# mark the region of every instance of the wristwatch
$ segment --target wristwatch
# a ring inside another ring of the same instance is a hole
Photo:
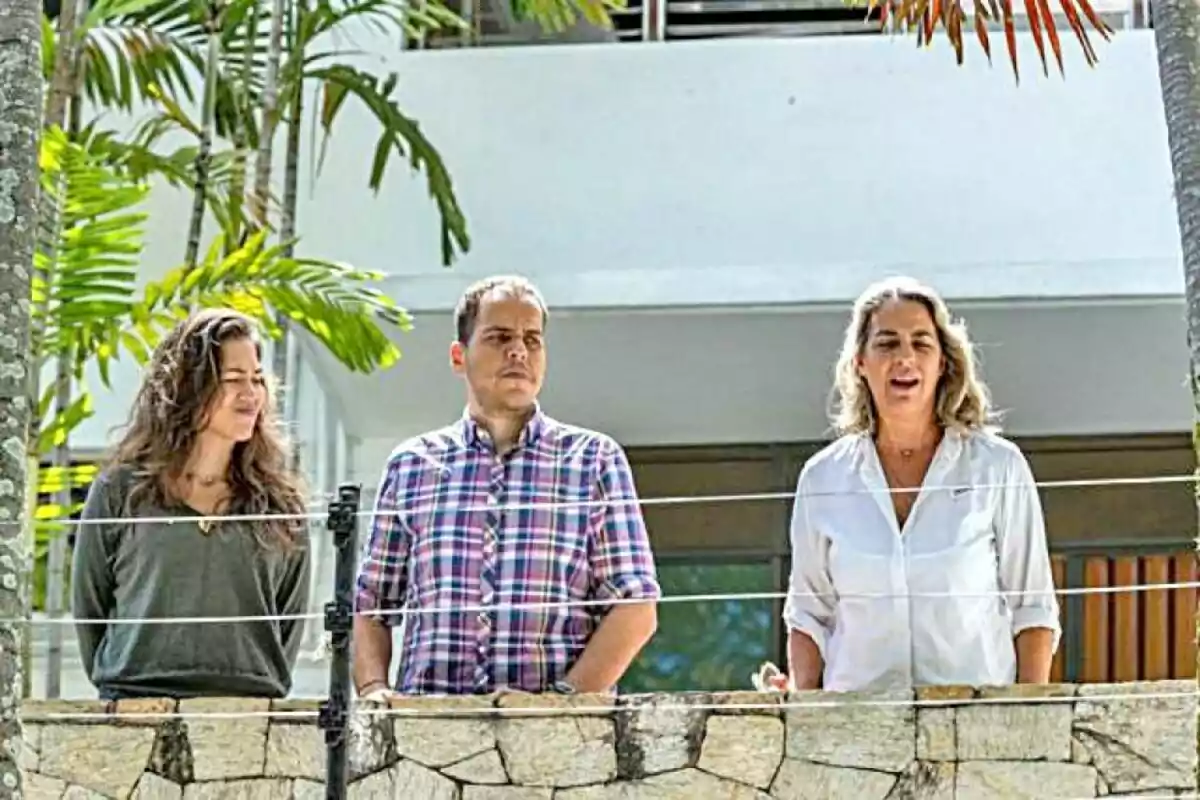
[[[565,695],[573,695],[577,693],[576,688],[570,682],[565,679],[559,679],[553,683],[552,688],[555,693]]]

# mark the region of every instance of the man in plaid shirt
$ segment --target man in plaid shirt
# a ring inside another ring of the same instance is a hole
[[[503,277],[481,280],[466,291],[455,311],[457,339],[450,347],[451,368],[465,381],[468,405],[460,421],[401,443],[389,457],[378,491],[376,510],[357,581],[354,676],[359,696],[377,698],[391,693],[392,626],[406,620],[395,690],[407,694],[467,694],[509,690],[570,693],[611,691],[656,629],[655,601],[660,595],[654,561],[628,461],[621,447],[607,435],[555,421],[536,403],[546,369],[545,336],[546,306],[538,290],[522,278]]]

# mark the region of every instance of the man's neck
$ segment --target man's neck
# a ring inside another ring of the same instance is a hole
[[[537,410],[533,406],[519,411],[501,410],[503,411],[485,410],[475,403],[469,403],[469,414],[474,421],[489,434],[496,452],[504,455],[515,447],[522,431]]]
[[[918,419],[909,421],[894,421],[888,422],[880,421],[876,437],[877,446],[883,452],[907,454],[932,450],[940,440],[942,431],[933,419]]]
[[[223,479],[227,475],[233,449],[231,443],[202,435],[198,438],[185,464],[183,478],[203,482],[209,482],[215,479]]]

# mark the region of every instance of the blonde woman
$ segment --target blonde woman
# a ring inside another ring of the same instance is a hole
[[[775,688],[845,691],[937,685],[998,685],[1046,682],[1061,632],[1040,502],[1028,463],[1018,448],[991,429],[988,393],[977,373],[965,327],[951,321],[944,301],[931,289],[909,278],[895,278],[870,286],[855,303],[836,371],[835,426],[841,437],[807,462],[799,478],[791,525],[792,569],[784,616],[789,632],[789,673],[770,679]]]

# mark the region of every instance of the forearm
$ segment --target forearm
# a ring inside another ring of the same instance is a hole
[[[389,675],[392,650],[392,637],[390,629],[377,620],[359,615],[354,618],[354,656],[353,671],[356,690],[360,691],[377,688],[390,688]]]
[[[794,629],[789,631],[789,670],[792,686],[795,690],[807,690],[819,688],[823,671],[823,660],[816,644],[806,633]]]
[[[649,603],[615,606],[603,619],[577,661],[568,672],[566,678],[578,692],[603,692],[616,685],[634,659],[653,635],[657,625],[656,604]]]
[[[1016,637],[1015,641],[1017,664],[1017,683],[1048,683],[1053,656],[1053,631],[1046,628],[1028,628],[1020,632]]]

